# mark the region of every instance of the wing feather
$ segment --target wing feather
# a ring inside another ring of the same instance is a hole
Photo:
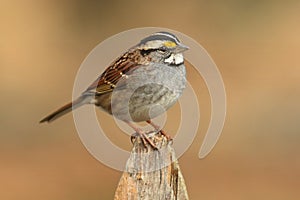
[[[138,63],[133,61],[130,57],[131,54],[126,53],[118,59],[103,72],[91,85],[87,88],[83,94],[92,93],[97,94],[97,95],[106,93],[111,92],[117,87],[120,88],[124,87],[123,83],[126,84],[123,81],[121,85],[120,84],[116,85],[122,78],[126,78],[126,73],[138,67]]]

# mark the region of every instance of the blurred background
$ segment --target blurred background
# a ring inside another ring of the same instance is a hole
[[[220,140],[209,156],[202,160],[198,159],[198,152],[210,120],[210,105],[208,92],[202,78],[194,73],[192,67],[188,65],[188,77],[198,95],[201,111],[200,127],[196,139],[188,150],[179,160],[191,199],[217,200],[221,199],[240,200],[266,199],[279,200],[285,199],[292,200],[300,199],[300,133],[300,105],[300,25],[300,2],[296,0],[279,1],[274,0],[248,1],[234,0],[224,1],[218,0],[210,1],[122,1],[38,0],[17,1],[13,0],[1,0],[0,12],[0,91],[1,95],[0,114],[0,199],[14,200],[18,199],[71,200],[90,199],[112,199],[120,177],[121,173],[105,166],[91,156],[80,141],[70,114],[51,124],[38,124],[39,119],[71,99],[73,84],[77,71],[87,54],[100,42],[113,35],[131,28],[150,26],[170,28],[186,34],[198,41],[209,53],[217,64],[225,82],[228,103],[226,123]],[[113,142],[125,149],[131,148],[129,137],[114,127],[111,117],[99,111],[99,120],[111,132],[109,136]],[[172,126],[180,114],[178,105],[169,111],[169,117],[165,129],[170,133],[175,132],[177,127]]]

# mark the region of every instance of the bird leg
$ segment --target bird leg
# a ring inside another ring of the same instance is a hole
[[[152,126],[156,131],[158,131],[163,135],[169,140],[172,140],[172,137],[163,130],[157,125],[150,120],[145,121]]]
[[[135,126],[132,122],[126,121],[126,122],[131,128],[135,130],[135,131],[141,139],[144,146],[147,147],[147,142],[153,149],[157,150],[157,147],[156,146],[151,139],[149,139],[146,133],[141,129]],[[137,136],[136,135],[132,135],[131,137],[131,141],[133,144],[133,138]]]

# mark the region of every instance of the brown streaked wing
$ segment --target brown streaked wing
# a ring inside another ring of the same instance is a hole
[[[129,56],[125,54],[125,55],[118,59],[114,64],[109,67],[102,73],[100,77],[95,80],[86,90],[84,93],[92,91],[96,92],[99,94],[107,93],[108,92],[112,92],[118,82],[122,76],[123,76],[129,71],[137,67],[139,65],[126,57]]]

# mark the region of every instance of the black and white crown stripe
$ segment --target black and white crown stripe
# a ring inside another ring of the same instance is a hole
[[[176,43],[180,43],[179,39],[173,34],[172,33],[161,31],[163,32],[157,32],[152,35],[163,35],[169,37],[171,37]]]
[[[141,44],[144,44],[150,41],[159,40],[171,41],[177,43],[175,44],[179,44],[180,42],[178,38],[174,35],[168,32],[157,32],[141,40]]]

